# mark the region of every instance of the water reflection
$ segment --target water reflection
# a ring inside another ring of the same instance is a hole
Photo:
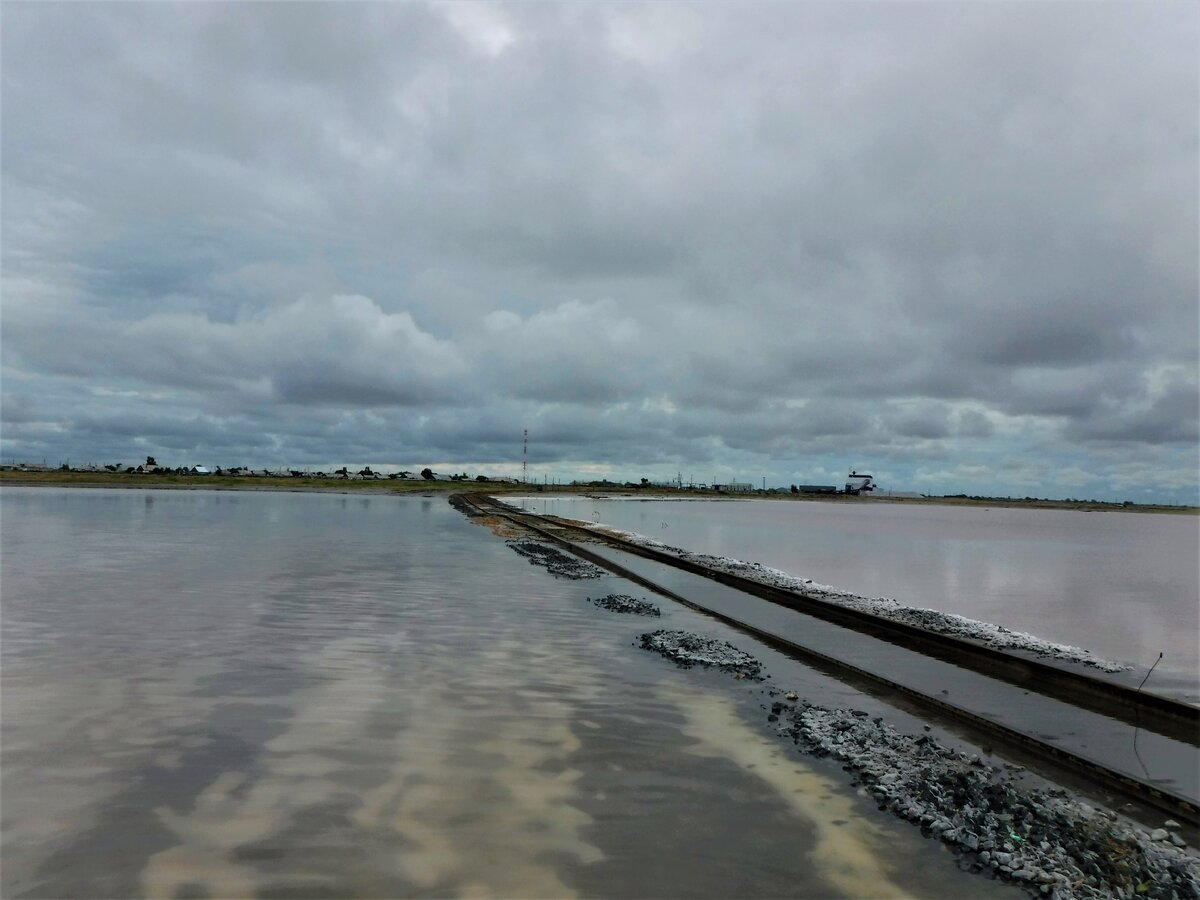
[[[731,759],[771,785],[799,817],[814,827],[816,836],[809,853],[820,877],[848,897],[905,897],[907,893],[892,881],[883,861],[887,858],[879,829],[860,817],[852,800],[838,793],[839,785],[784,753],[779,744],[750,729],[737,714],[732,702],[673,685],[667,693],[686,716],[685,732],[697,742],[688,752],[701,756]]]
[[[234,504],[196,492],[125,492],[5,490],[3,506],[3,796],[3,896],[489,895],[772,896],[861,894],[871,879],[893,894],[919,883],[922,894],[960,895],[964,877],[906,825],[862,822],[863,804],[842,781],[795,764],[740,720],[720,694],[739,682],[697,679],[631,647],[639,624],[598,610],[584,599],[599,586],[554,580],[438,500],[382,497],[348,505],[345,497],[309,494],[246,495]],[[937,864],[919,873],[881,861],[896,845]],[[665,620],[684,627],[713,627],[689,611],[666,609]]]

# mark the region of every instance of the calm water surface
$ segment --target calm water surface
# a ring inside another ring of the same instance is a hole
[[[128,896],[866,896],[991,894],[1006,889],[958,871],[949,853],[910,827],[879,815],[832,762],[801,758],[763,727],[760,686],[709,673],[677,670],[632,645],[647,623],[595,609],[585,598],[632,587],[610,576],[589,583],[556,580],[436,498],[342,495],[6,488],[0,496],[2,584],[2,884],[3,897]],[[732,641],[762,657],[775,676],[815,697],[890,715],[888,708],[686,610],[666,607],[654,626],[684,627]],[[897,712],[898,727],[920,727]]]
[[[1156,673],[1200,683],[1200,516],[921,505],[762,501],[658,501],[530,498],[520,502],[539,511],[607,524],[693,551],[754,561],[862,595],[894,597],[902,603],[960,614],[1073,645],[1146,669],[1162,650],[1165,658]]]

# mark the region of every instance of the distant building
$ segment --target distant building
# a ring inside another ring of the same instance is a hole
[[[866,492],[872,492],[876,489],[872,475],[857,473],[854,469],[849,474],[845,487],[845,493],[855,495]]]

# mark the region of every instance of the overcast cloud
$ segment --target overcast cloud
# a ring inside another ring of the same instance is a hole
[[[3,14],[2,417],[0,452],[6,460],[135,462],[148,453],[169,464],[422,467],[502,473],[519,470],[522,429],[529,428],[531,471],[552,478],[599,477],[835,483],[853,465],[898,490],[1198,502],[1198,202],[1199,16],[1195,3],[331,4],[3,4]]]

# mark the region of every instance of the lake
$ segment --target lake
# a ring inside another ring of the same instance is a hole
[[[765,727],[761,685],[712,672],[680,670],[634,646],[642,630],[680,627],[727,640],[759,657],[777,683],[833,705],[855,706],[916,734],[922,722],[780,655],[698,614],[660,600],[662,619],[644,620],[600,610],[586,599],[619,590],[646,596],[614,576],[579,582],[553,578],[437,497],[295,493],[13,488],[0,493],[2,754],[1,891],[4,897],[280,896],[983,896],[1012,889],[961,872],[946,847],[878,811],[835,762],[805,757]]]
[[[695,501],[532,497],[515,501],[537,511],[605,524],[692,551],[753,561],[861,595],[893,597],[905,605],[955,613],[1086,649],[1146,671],[1161,651],[1165,655],[1152,680],[1183,685],[1195,692],[1200,682],[1200,516],[1185,515],[876,503],[797,502],[765,500]]]

